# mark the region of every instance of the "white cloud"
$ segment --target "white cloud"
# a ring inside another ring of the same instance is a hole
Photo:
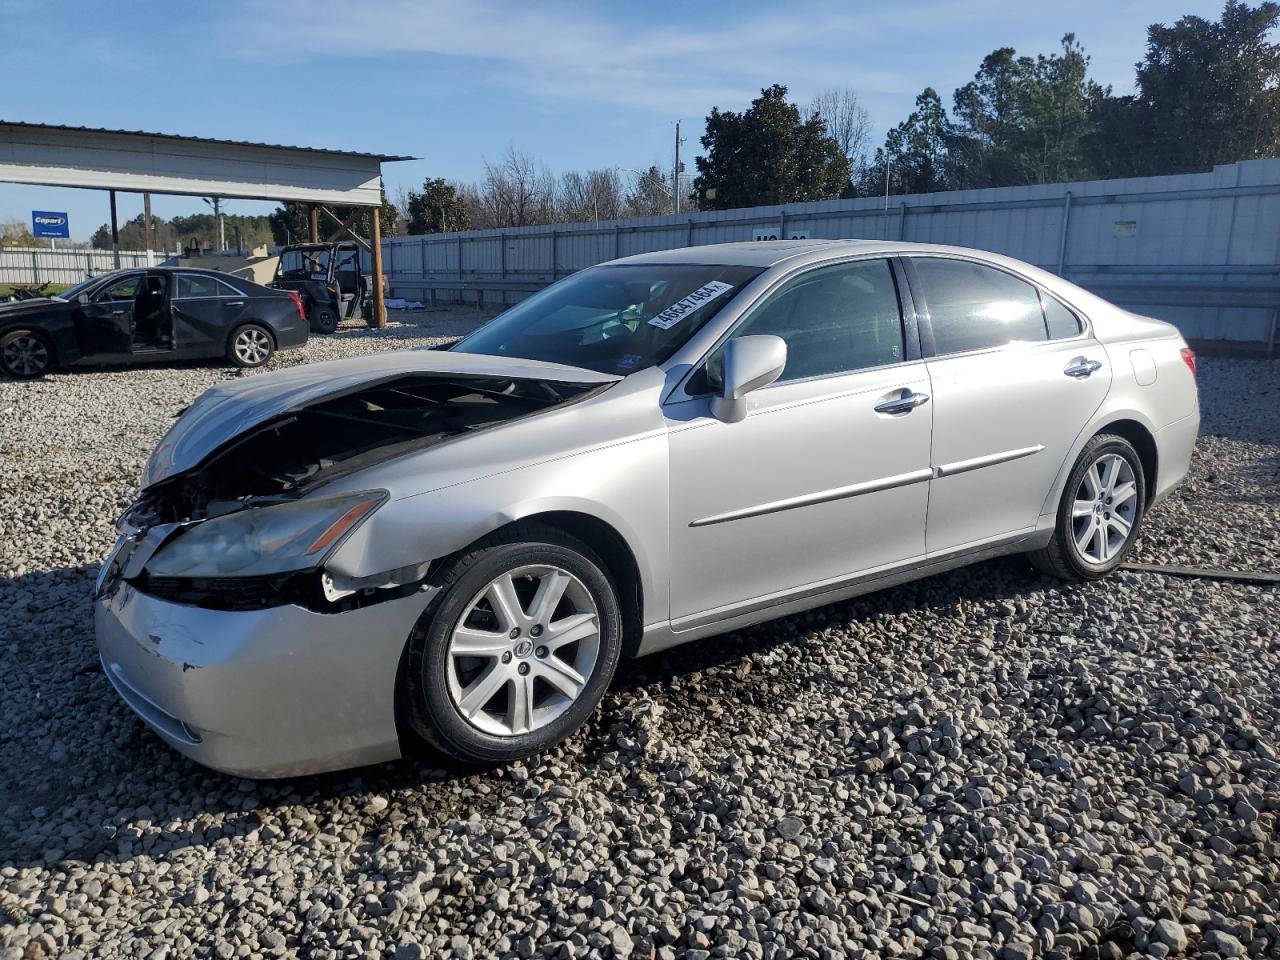
[[[784,76],[801,99],[829,85],[836,66],[840,84],[875,92],[902,93],[916,83],[908,75],[882,70],[860,72],[853,47],[877,42],[877,22],[888,28],[901,14],[849,13],[846,6],[819,1],[789,5],[784,12],[736,12],[720,26],[679,28],[653,20],[642,22],[605,18],[596,7],[552,3],[516,4],[496,2],[447,3],[442,0],[382,0],[358,4],[327,5],[288,0],[242,8],[223,24],[229,47],[233,40],[242,56],[275,62],[287,56],[306,62],[345,57],[415,54],[471,60],[489,66],[491,79],[532,97],[605,103],[675,115],[701,115],[712,102],[730,107],[744,105],[766,83]],[[917,6],[916,17],[932,8]]]

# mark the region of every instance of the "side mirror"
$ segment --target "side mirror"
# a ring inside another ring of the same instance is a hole
[[[754,335],[733,339],[727,344],[724,355],[724,385],[721,395],[712,399],[711,410],[717,418],[726,423],[738,422],[745,418],[747,411],[747,395],[776,381],[784,369],[787,357],[786,343],[781,338],[771,335]]]
[[[77,302],[83,305],[87,305],[90,301],[89,295],[85,293],[81,293],[77,295]]]

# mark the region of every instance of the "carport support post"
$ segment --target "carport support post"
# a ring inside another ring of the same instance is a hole
[[[114,268],[118,270],[121,266],[116,196],[116,190],[109,190],[111,230],[113,258]]]
[[[318,209],[314,203],[309,206],[309,221],[310,243],[319,243],[319,226]]]
[[[373,274],[373,294],[374,298],[373,309],[374,326],[383,329],[386,325],[386,313],[384,293],[381,233],[380,220],[380,209],[374,206],[371,210],[371,254]]]

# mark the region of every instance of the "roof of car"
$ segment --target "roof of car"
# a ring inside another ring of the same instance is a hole
[[[881,254],[922,253],[926,252],[971,254],[994,259],[998,256],[984,251],[930,244],[895,241],[855,239],[810,239],[804,240],[731,242],[679,248],[636,255],[619,259],[613,263],[689,263],[769,267],[793,259],[821,254],[836,257],[853,253]]]

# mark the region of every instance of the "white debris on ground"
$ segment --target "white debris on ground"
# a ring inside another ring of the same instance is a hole
[[[252,783],[208,772],[167,749],[118,699],[97,667],[89,593],[117,514],[133,495],[142,462],[177,410],[233,371],[215,365],[59,373],[41,382],[0,386],[0,960],[37,957],[663,957],[976,957],[981,959],[1280,956],[1280,686],[1280,590],[1125,572],[1093,585],[1063,586],[1009,557],[626,664],[597,717],[562,748],[498,770],[464,770],[428,755],[375,768],[283,782]],[[1135,560],[1261,569],[1280,568],[1280,365],[1254,360],[1203,360],[1204,431],[1191,481],[1152,514]],[[469,330],[477,314],[470,309],[421,315],[379,332],[348,328],[277,360],[283,365],[428,343]]]

